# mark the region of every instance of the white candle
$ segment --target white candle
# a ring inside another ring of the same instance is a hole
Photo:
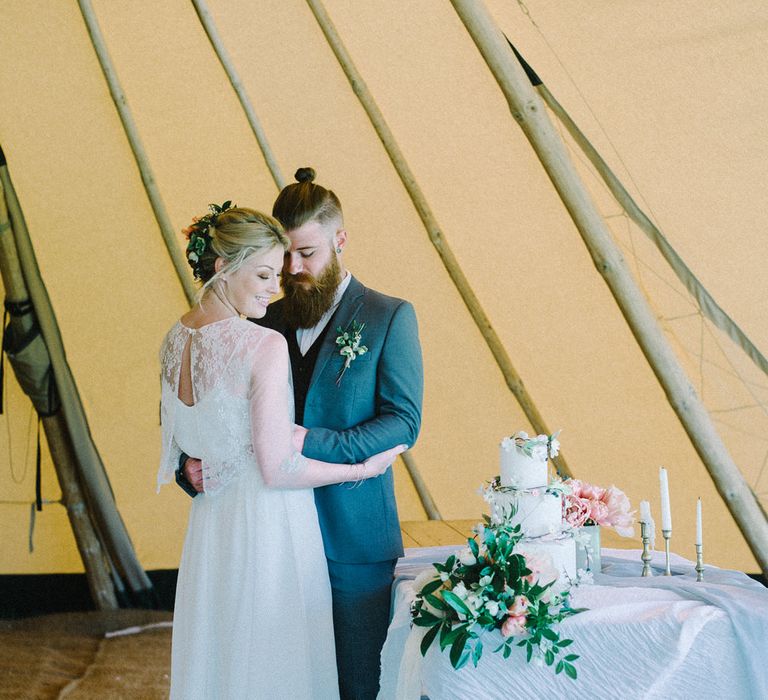
[[[697,498],[696,515],[696,545],[703,545],[702,530],[702,507],[701,498]]]
[[[672,522],[670,506],[668,480],[667,470],[661,466],[659,474],[660,480],[661,503],[662,519],[662,530],[672,531]]]
[[[651,521],[650,506],[648,501],[642,500],[639,505],[640,509],[640,521],[647,524]]]
[[[655,523],[651,515],[650,506],[649,501],[640,501],[640,520],[646,524],[646,532],[649,538],[649,542],[651,549],[655,549]]]

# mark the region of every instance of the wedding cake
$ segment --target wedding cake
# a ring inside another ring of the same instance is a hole
[[[555,588],[565,587],[576,580],[576,548],[572,531],[563,529],[563,494],[557,482],[550,483],[547,464],[548,457],[557,455],[559,446],[556,436],[541,435],[530,437],[525,432],[518,432],[514,436],[504,438],[500,445],[500,477],[484,493],[491,508],[490,517],[493,524],[507,523],[513,526],[519,525],[523,537],[515,547],[515,551],[525,556],[527,560],[548,560],[559,578]]]

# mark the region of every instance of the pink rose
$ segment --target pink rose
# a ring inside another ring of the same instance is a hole
[[[606,492],[604,499],[606,513],[605,520],[607,525],[613,526],[620,535],[626,537],[630,537],[634,535],[634,529],[633,525],[634,517],[634,513],[630,511],[630,502],[626,495],[619,489],[612,485]]]
[[[563,503],[564,507],[563,519],[572,527],[580,527],[584,525],[590,514],[589,502],[579,497],[569,494],[565,495]]]
[[[526,615],[510,615],[504,622],[501,628],[501,634],[505,637],[516,636],[525,634],[526,630]]]
[[[566,482],[571,486],[572,494],[565,497],[564,502],[564,518],[568,524],[577,527],[588,521],[603,526],[614,527],[621,536],[632,536],[634,532],[633,524],[634,518],[634,513],[630,511],[630,504],[628,499],[622,491],[614,486],[607,489],[584,483],[578,480],[573,479]],[[586,518],[582,520],[584,505],[588,511]]]
[[[582,483],[580,497],[592,501],[600,501],[603,497],[605,493],[605,489],[597,486]]]
[[[515,616],[521,616],[525,617],[529,606],[529,601],[526,596],[520,595],[514,598],[512,607],[508,611],[510,615]]]
[[[607,506],[603,501],[596,500],[590,502],[590,519],[599,525],[608,525],[609,510]]]

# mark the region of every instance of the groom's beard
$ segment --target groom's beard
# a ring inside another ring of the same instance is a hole
[[[317,279],[309,273],[303,272],[294,275],[284,274],[283,279],[284,300],[283,305],[284,317],[289,327],[294,328],[310,328],[316,325],[333,304],[336,292],[341,281],[341,270],[337,257],[333,254],[330,261]]]

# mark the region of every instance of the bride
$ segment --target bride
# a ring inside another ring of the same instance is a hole
[[[161,347],[163,448],[157,486],[171,480],[182,452],[202,457],[204,493],[193,499],[178,577],[172,644],[171,698],[338,698],[330,588],[312,488],[342,482],[354,483],[383,474],[404,445],[354,465],[323,463],[300,455],[305,430],[294,425],[288,350],[283,336],[245,319],[262,317],[272,296],[278,292],[284,254],[290,244],[277,220],[248,208],[229,208],[228,202],[192,224],[188,230],[187,256],[196,278],[204,282],[201,300],[170,329]]]

